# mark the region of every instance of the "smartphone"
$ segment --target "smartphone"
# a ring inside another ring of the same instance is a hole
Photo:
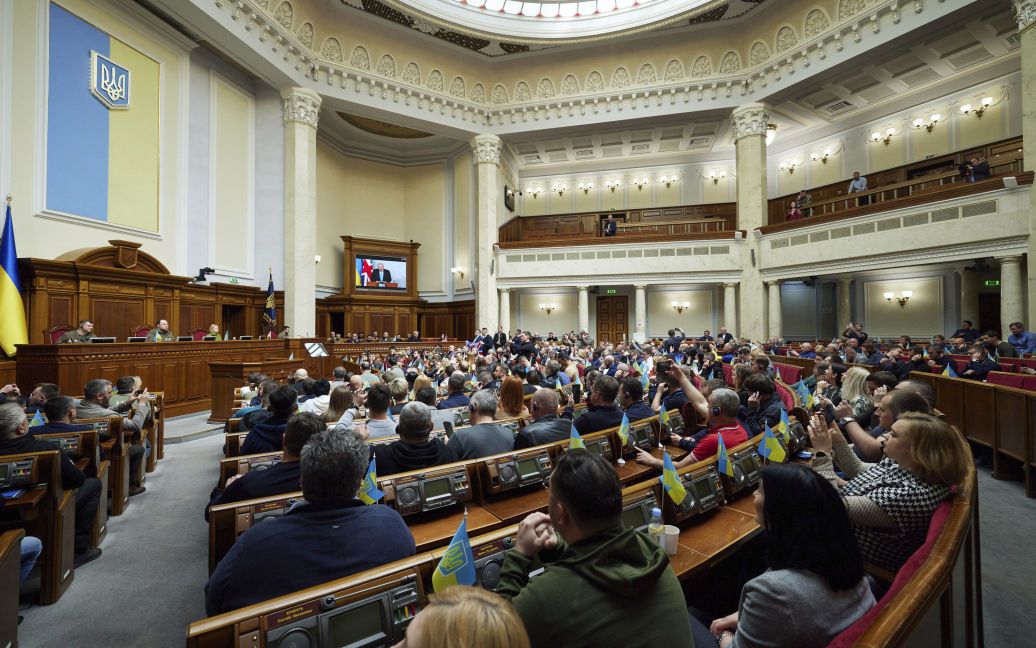
[[[795,453],[796,459],[803,460],[811,460],[813,457],[813,452],[806,450],[801,450]]]
[[[444,421],[443,424],[444,429],[447,439],[451,438],[454,430],[452,423],[448,421]]]

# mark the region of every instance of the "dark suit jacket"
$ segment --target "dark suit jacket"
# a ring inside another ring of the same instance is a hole
[[[507,333],[499,332],[493,335],[493,343],[495,348],[503,348],[508,345],[508,340]]]
[[[375,282],[391,282],[392,280],[391,271],[387,269],[383,270],[378,270],[376,269],[372,271],[371,280]]]
[[[563,440],[571,436],[572,417],[570,412],[566,411],[566,414],[560,417],[554,414],[549,414],[528,424],[520,431],[515,439],[514,448],[516,450]]]

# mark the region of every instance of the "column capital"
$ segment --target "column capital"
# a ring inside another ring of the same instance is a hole
[[[747,136],[756,135],[766,136],[770,115],[766,106],[759,103],[750,103],[739,107],[732,112],[731,119],[735,142]]]
[[[499,288],[498,291],[502,294],[509,294],[510,290],[510,288]]]
[[[281,92],[283,104],[283,119],[285,123],[296,122],[309,125],[317,129],[319,114],[319,110],[322,100],[318,94],[306,88],[298,87],[284,88]]]
[[[590,289],[588,285],[577,285],[577,290],[580,292],[586,292]]]
[[[1016,19],[1020,33],[1036,24],[1036,1],[1030,0],[1014,0],[1014,6]]]
[[[724,282],[723,285],[726,288],[735,288],[739,285],[738,284],[737,282]]]
[[[1022,259],[1021,255],[1010,255],[1008,256],[996,257],[998,262],[1002,265],[1007,264],[1020,264]]]
[[[782,280],[771,280],[765,282],[767,286],[769,286],[774,287],[774,286],[778,287],[782,284]]]
[[[471,139],[471,146],[475,163],[480,164],[484,163],[498,165],[500,161],[502,146],[502,141],[497,135],[491,134],[480,134]]]
[[[646,284],[634,284],[634,288],[638,290],[644,290],[648,287],[647,286]]]

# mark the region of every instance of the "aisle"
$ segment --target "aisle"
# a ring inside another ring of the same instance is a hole
[[[75,572],[74,581],[59,602],[50,606],[36,606],[20,613],[26,617],[19,629],[19,643],[23,648],[114,647],[182,648],[188,623],[205,617],[203,588],[207,577],[207,528],[202,510],[214,483],[223,439],[221,434],[184,443],[166,445],[165,457],[146,481],[147,492],[134,498],[125,515],[110,520],[108,536],[102,544],[103,556]]]

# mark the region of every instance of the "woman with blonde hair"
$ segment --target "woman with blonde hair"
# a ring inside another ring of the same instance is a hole
[[[458,586],[450,586],[443,591],[430,595],[428,604],[422,609],[407,628],[406,637],[393,648],[510,648],[530,648],[530,642],[522,621],[510,603],[498,595],[478,587]]]
[[[349,408],[354,407],[354,396],[352,391],[348,385],[343,384],[338,386],[331,392],[328,407],[326,411],[321,417],[325,422],[330,424],[337,423]]]
[[[409,399],[409,386],[406,380],[401,378],[396,378],[389,383],[389,387],[393,402],[390,407],[391,415],[398,416]]]
[[[425,387],[433,387],[435,386],[431,378],[426,375],[422,373],[418,375],[415,379],[413,386],[414,393]]]
[[[841,490],[864,560],[895,573],[924,542],[932,515],[939,504],[950,497],[952,493],[967,477],[972,461],[963,438],[945,422],[929,414],[905,413],[900,416],[881,439],[884,458],[876,464],[864,463],[853,453],[837,427],[829,428],[822,416],[815,416],[808,427],[814,453],[813,468]],[[844,482],[835,475],[832,458],[850,481]]]
[[[847,402],[851,405],[853,417],[863,425],[869,421],[873,408],[873,402],[868,392],[867,385],[867,379],[870,375],[869,371],[861,367],[850,367],[842,378],[841,396],[843,401]]]
[[[521,380],[514,376],[507,376],[501,383],[498,395],[499,399],[495,419],[525,418],[529,416],[529,412],[524,403],[524,392]]]

